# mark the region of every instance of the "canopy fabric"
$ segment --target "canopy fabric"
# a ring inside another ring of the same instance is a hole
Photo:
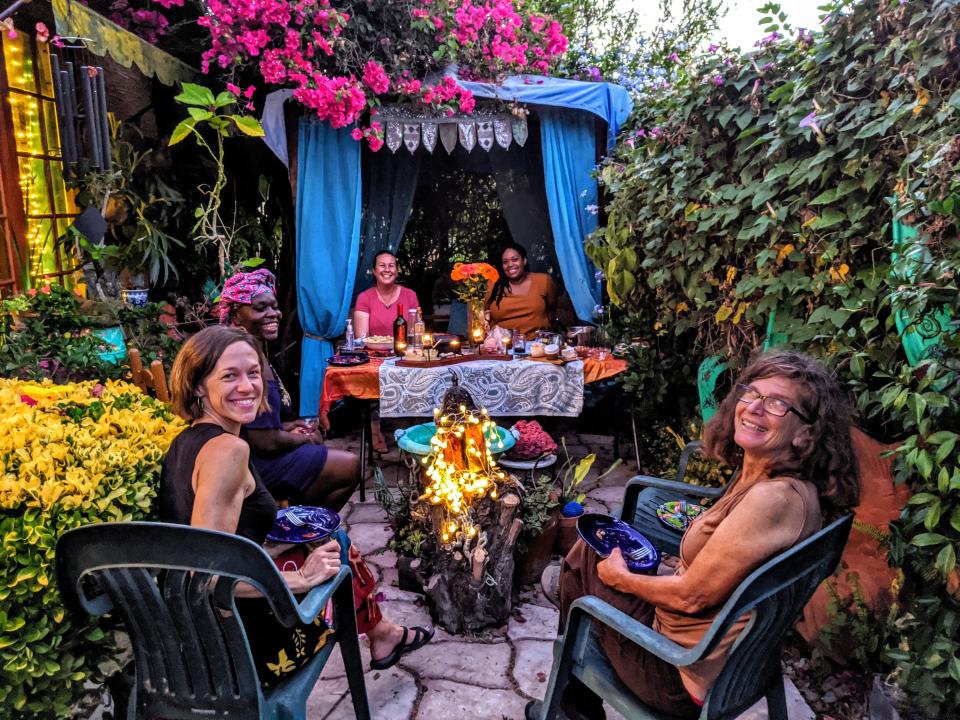
[[[608,124],[607,147],[613,147],[617,133],[633,109],[633,102],[625,88],[615,84],[587,82],[541,76],[526,75],[508,77],[500,84],[458,81],[464,87],[480,98],[492,98],[541,106],[563,108],[588,112],[604,120]]]
[[[361,235],[361,261],[357,269],[356,287],[359,292],[374,285],[372,269],[376,253],[386,250],[395,254],[403,237],[417,185],[421,154],[412,154],[403,150],[395,155],[383,151],[375,153],[367,151],[362,151],[362,166],[363,188]]]
[[[586,82],[540,76],[524,75],[507,77],[501,84],[485,83],[459,80],[459,84],[468,89],[477,97],[513,101],[535,105],[573,109],[590,113],[604,120],[608,124],[607,139],[607,149],[613,146],[617,133],[633,109],[633,101],[624,87],[608,83]],[[287,164],[287,143],[283,120],[283,102],[293,94],[291,90],[277,90],[267,96],[261,121],[266,133],[265,142],[282,161]]]
[[[545,109],[540,114],[544,176],[551,224],[557,256],[566,289],[577,315],[581,320],[590,321],[593,317],[593,309],[601,300],[601,288],[593,266],[585,254],[584,241],[597,226],[596,206],[598,199],[597,181],[592,175],[595,159],[594,128],[591,119],[583,113],[560,110]]]
[[[197,73],[193,68],[173,56],[154,46],[102,16],[83,4],[69,0],[52,0],[57,35],[65,37],[82,39],[87,50],[99,56],[108,55],[121,66],[129,68],[134,63],[146,77],[154,76],[165,85],[172,86],[178,83],[192,81]]]
[[[300,416],[317,415],[322,382],[328,358],[334,354],[330,339],[342,335],[352,298],[355,272],[359,258],[361,214],[360,144],[351,138],[350,128],[332,129],[328,123],[305,117],[299,123],[298,167],[296,209],[296,239],[298,311],[304,334],[301,363],[300,396]]]

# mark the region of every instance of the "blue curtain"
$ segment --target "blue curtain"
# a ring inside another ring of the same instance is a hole
[[[596,162],[596,135],[593,116],[586,113],[540,108],[539,112],[541,123],[541,140],[547,199],[556,252],[565,286],[577,315],[582,321],[593,321],[593,308],[601,301],[601,287],[595,276],[596,269],[584,253],[584,241],[597,226],[596,208],[598,200],[597,182],[591,175]]]
[[[363,182],[361,236],[361,260],[357,271],[356,292],[364,291],[375,283],[371,270],[376,253],[385,250],[396,253],[404,234],[416,189],[422,152],[412,154],[402,147],[396,154],[383,149],[379,152],[363,151],[362,168]]]
[[[343,332],[352,297],[353,282],[359,257],[361,206],[360,144],[350,137],[351,128],[333,129],[327,123],[301,117],[299,125],[298,169],[296,217],[298,310],[304,333],[300,385],[300,415],[307,416],[317,415],[321,387],[327,360],[334,353],[331,340]]]

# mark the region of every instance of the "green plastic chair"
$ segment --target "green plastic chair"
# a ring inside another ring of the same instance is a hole
[[[943,336],[956,332],[951,327],[953,317],[949,307],[940,307],[929,310],[919,318],[912,317],[907,309],[898,310],[895,315],[895,322],[909,364],[914,367],[924,360],[935,359],[943,356],[944,350],[942,343]],[[911,244],[919,235],[917,228],[902,223],[894,219],[891,230],[893,245],[892,258],[895,264],[902,256],[911,260],[901,275],[897,275],[891,267],[891,277],[898,282],[910,283],[915,282],[917,266],[929,261],[929,252],[920,244]]]
[[[682,482],[690,456],[701,450],[701,441],[693,441],[685,446],[681,454],[676,481],[650,476],[638,475],[631,478],[626,485],[620,519],[629,523],[649,539],[660,552],[678,556],[683,532],[663,524],[657,516],[657,510],[664,502],[680,500],[697,504],[705,499],[714,500],[722,496],[729,486],[718,488],[705,487]]]
[[[700,642],[692,648],[684,648],[593,595],[582,597],[573,603],[568,615],[565,634],[556,640],[554,662],[540,720],[554,720],[562,716],[559,705],[563,691],[573,675],[629,720],[667,720],[671,717],[661,714],[642,704],[619,679],[603,653],[593,621],[608,625],[626,638],[668,662],[681,668],[709,656],[731,625],[747,612],[751,618],[737,640],[719,676],[708,691],[700,720],[731,720],[766,696],[770,720],[787,720],[785,694],[781,673],[781,647],[783,637],[801,614],[804,606],[817,588],[837,567],[852,524],[853,515],[846,515],[804,541],[776,556],[755,571],[740,584],[725,604]]]
[[[67,604],[96,616],[115,611],[122,619],[132,642],[136,675],[127,718],[197,719],[202,717],[238,720],[306,720],[306,701],[335,644],[340,645],[356,717],[365,720],[370,718],[362,668],[346,542],[341,543],[343,565],[337,575],[309,592],[298,604],[273,562],[259,545],[236,535],[175,524],[134,522],[90,524],[63,534],[56,547],[56,565],[59,588]],[[335,624],[324,646],[305,666],[270,690],[261,689],[244,628],[235,607],[234,594],[238,581],[254,586],[264,595],[279,622],[288,627],[313,621],[332,598]]]

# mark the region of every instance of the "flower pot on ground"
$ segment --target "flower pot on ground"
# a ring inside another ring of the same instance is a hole
[[[584,507],[580,502],[570,501],[564,505],[560,512],[558,521],[557,536],[554,551],[564,557],[572,549],[579,537],[577,526],[579,518],[584,512]]]
[[[531,584],[539,580],[544,570],[551,560],[557,538],[559,514],[555,509],[549,516],[539,533],[530,538],[526,544],[526,549],[518,559],[514,580],[516,584],[524,585]]]

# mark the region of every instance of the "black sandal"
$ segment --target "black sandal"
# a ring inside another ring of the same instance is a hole
[[[417,626],[412,628],[404,627],[402,639],[387,656],[379,660],[371,659],[370,666],[371,670],[382,670],[387,669],[397,664],[403,655],[408,654],[420,648],[429,642],[434,635],[434,628],[425,628]],[[412,640],[408,643],[408,637],[411,630],[413,634]]]

